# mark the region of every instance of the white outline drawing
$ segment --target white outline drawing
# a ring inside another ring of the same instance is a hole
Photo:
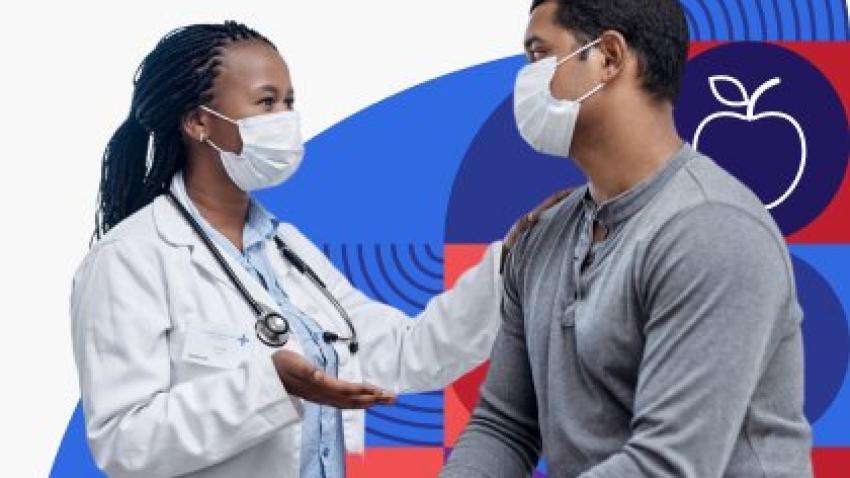
[[[737,108],[746,106],[746,115],[730,111],[719,111],[708,116],[699,124],[694,135],[693,142],[694,148],[698,149],[699,138],[704,128],[713,120],[724,117],[744,120],[751,123],[764,118],[778,118],[786,120],[794,126],[801,142],[801,158],[799,168],[791,185],[779,198],[766,205],[767,210],[775,208],[785,201],[797,188],[806,168],[808,151],[805,134],[800,124],[790,115],[780,112],[766,112],[755,115],[754,112],[757,101],[767,90],[780,84],[781,78],[774,78],[766,82],[757,88],[751,98],[747,93],[745,88],[739,80],[731,76],[723,75],[717,75],[709,77],[709,84],[713,94],[720,103],[728,107]],[[733,101],[724,98],[717,89],[718,81],[725,81],[735,85],[742,95],[742,100]]]

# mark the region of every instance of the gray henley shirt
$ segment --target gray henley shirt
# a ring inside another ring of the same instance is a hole
[[[652,177],[597,208],[584,187],[545,213],[538,224],[518,242],[506,265],[502,306],[503,324],[495,345],[480,400],[441,477],[527,477],[543,453],[549,476],[590,478],[691,477],[811,477],[811,429],[803,413],[804,388],[801,319],[791,264],[782,234],[758,198],[724,170],[687,144]],[[594,220],[607,229],[607,236],[590,255]]]

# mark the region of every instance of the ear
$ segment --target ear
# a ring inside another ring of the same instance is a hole
[[[627,42],[622,34],[613,30],[606,30],[600,37],[600,43],[596,46],[602,55],[603,83],[609,83],[619,76],[625,68],[629,50]]]
[[[205,141],[209,134],[207,123],[207,118],[203,111],[199,108],[195,108],[182,115],[180,123],[181,131],[185,137],[191,140],[201,142]]]

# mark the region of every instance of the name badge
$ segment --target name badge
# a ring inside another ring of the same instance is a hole
[[[229,328],[206,325],[194,325],[187,328],[181,359],[185,361],[217,368],[234,368],[247,356],[253,339],[246,334]]]

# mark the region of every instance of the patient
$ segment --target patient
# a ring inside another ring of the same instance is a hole
[[[738,181],[678,137],[672,112],[687,57],[688,33],[682,9],[677,0],[535,0],[524,41],[530,62],[517,78],[514,108],[520,133],[538,151],[574,159],[590,182],[551,209],[519,240],[505,266],[501,327],[480,400],[441,477],[527,477],[543,454],[549,476],[593,478],[688,477],[811,477],[811,431],[803,412],[802,312],[796,296],[789,256],[781,233],[759,199]]]

